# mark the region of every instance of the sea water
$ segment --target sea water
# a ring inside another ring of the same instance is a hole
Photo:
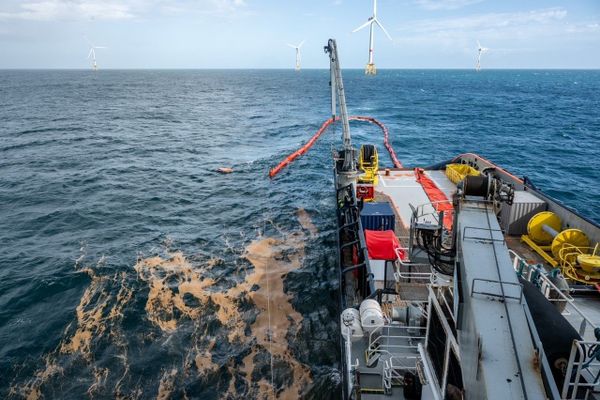
[[[282,398],[338,398],[340,381],[335,215],[331,151],[340,145],[341,127],[331,128],[309,152],[270,181],[267,170],[306,141],[331,114],[328,70],[100,71],[0,71],[0,397],[61,398],[252,398],[276,394]],[[360,70],[344,70],[344,78],[349,114],[373,116],[388,126],[393,147],[405,166],[431,165],[468,151],[477,153],[519,176],[527,176],[539,189],[599,222],[600,71],[524,70],[381,70],[376,77],[366,77]],[[353,144],[372,143],[379,147],[381,166],[390,165],[378,127],[352,122]],[[234,173],[224,176],[214,171],[220,167],[233,167]]]

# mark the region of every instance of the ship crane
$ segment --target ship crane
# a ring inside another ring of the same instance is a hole
[[[341,183],[344,186],[351,182],[355,181],[357,174],[355,155],[356,151],[352,146],[350,131],[348,114],[346,105],[345,94],[338,54],[337,47],[335,39],[329,39],[327,46],[324,47],[324,51],[328,54],[330,59],[331,89],[331,97],[332,119],[334,122],[337,118],[337,104],[339,104],[339,118],[342,122],[343,146],[343,165],[340,172],[344,178]]]
[[[307,153],[311,147],[329,126],[340,120],[342,121],[343,141],[343,147],[342,154],[336,154],[336,168],[338,176],[338,188],[344,187],[351,184],[356,186],[358,176],[356,150],[352,145],[350,132],[349,121],[359,121],[371,123],[378,126],[383,131],[383,141],[395,168],[403,168],[389,141],[389,131],[381,122],[372,117],[364,116],[348,116],[346,105],[344,88],[337,50],[336,41],[330,38],[324,49],[330,59],[331,112],[332,117],[325,121],[311,139],[299,149],[289,155],[276,166],[269,171],[269,177],[273,178],[287,166],[299,157]],[[339,103],[340,117],[337,116],[337,107]]]

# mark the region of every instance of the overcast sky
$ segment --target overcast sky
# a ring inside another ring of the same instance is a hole
[[[364,68],[368,54],[368,29],[352,34],[352,30],[365,22],[372,12],[372,0],[43,0],[0,0],[0,68],[89,68],[87,36],[95,45],[109,48],[96,50],[99,68],[288,68],[294,65],[294,50],[285,45],[306,40],[302,53],[303,68],[328,68],[322,48],[329,37],[337,38],[342,65],[346,68]],[[376,31],[375,62],[378,68],[474,68],[478,40],[491,50],[483,56],[483,68],[600,68],[600,0],[378,0],[378,18],[394,39],[388,40],[380,29]]]

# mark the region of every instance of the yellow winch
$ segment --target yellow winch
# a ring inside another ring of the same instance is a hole
[[[600,281],[600,256],[595,255],[599,245],[592,252],[589,239],[583,231],[573,228],[569,228],[561,231],[562,223],[559,217],[554,212],[545,211],[534,215],[530,220],[527,226],[527,234],[521,236],[522,240],[554,267],[560,266],[563,274],[570,279],[586,283]]]
[[[356,188],[356,197],[365,201],[373,201],[375,198],[375,187],[378,182],[378,153],[376,147],[372,145],[362,145],[360,149],[358,167],[364,173],[358,177]]]
[[[360,176],[358,182],[361,183],[366,183],[370,184],[377,185],[378,181],[378,153],[376,147],[372,145],[362,145],[360,149],[358,167],[364,174]]]
[[[596,255],[595,253],[598,247],[597,244],[593,254],[581,254],[577,256],[577,262],[581,267],[583,271],[588,272],[597,272],[600,268],[600,256]]]

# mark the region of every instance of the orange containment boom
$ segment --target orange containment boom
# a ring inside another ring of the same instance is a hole
[[[288,156],[269,172],[269,177],[272,178],[276,176],[280,171],[300,156],[306,153],[327,128],[334,122],[334,118],[330,118],[324,122],[316,133],[312,136],[310,140],[299,149]],[[384,144],[389,153],[395,168],[402,168],[402,165],[399,161],[393,149],[389,143],[389,131],[382,123],[371,117],[361,116],[350,116],[348,120],[352,121],[354,120],[372,123],[380,127],[384,134]],[[339,117],[335,117],[335,121],[339,120]]]
[[[362,116],[351,116],[348,120],[355,120],[367,122],[374,124],[378,126],[382,129],[384,136],[384,145],[389,153],[395,168],[402,168],[402,164],[398,159],[395,152],[389,142],[389,131],[387,127],[382,123],[374,118],[370,117]]]
[[[433,206],[437,212],[444,212],[443,220],[443,224],[446,229],[450,231],[452,230],[453,222],[453,206],[446,196],[429,177],[425,174],[423,170],[419,168],[415,168],[415,173],[416,179],[421,185]]]

